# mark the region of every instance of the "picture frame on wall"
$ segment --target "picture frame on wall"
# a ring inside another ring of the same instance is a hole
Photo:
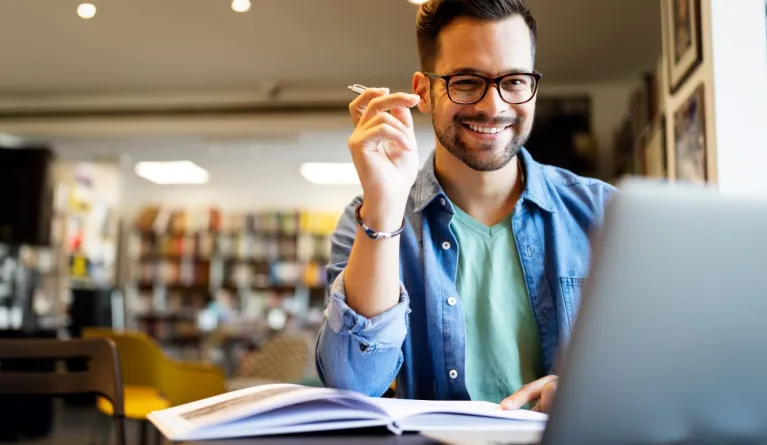
[[[709,177],[707,169],[707,150],[705,96],[704,84],[701,83],[694,91],[680,106],[674,113],[674,148],[676,164],[676,178],[681,181],[700,183],[706,183]]]
[[[669,86],[671,94],[675,94],[689,77],[702,62],[701,0],[663,0],[663,18],[667,35],[665,41],[666,47],[664,52],[669,72]]]

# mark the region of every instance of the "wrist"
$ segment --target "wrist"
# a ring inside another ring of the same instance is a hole
[[[365,225],[375,231],[382,232],[394,232],[403,225],[405,203],[393,203],[376,200],[363,200],[363,201],[360,210],[360,217]]]

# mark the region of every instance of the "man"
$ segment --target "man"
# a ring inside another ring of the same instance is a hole
[[[371,88],[349,105],[355,128],[348,142],[364,193],[349,205],[333,236],[332,260],[329,266],[330,294],[316,354],[318,372],[325,385],[381,396],[395,379],[397,397],[425,399],[469,399],[499,402],[507,409],[526,407],[547,412],[556,386],[556,376],[551,375],[557,349],[567,341],[579,302],[581,284],[589,268],[589,230],[600,221],[604,206],[614,189],[607,184],[536,162],[523,147],[532,129],[539,75],[534,70],[536,24],[523,0],[431,0],[420,7],[417,19],[417,39],[422,69],[413,76],[413,95]],[[420,172],[410,106],[431,115],[438,145]]]

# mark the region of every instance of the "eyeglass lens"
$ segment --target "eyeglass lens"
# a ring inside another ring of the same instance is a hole
[[[451,78],[448,87],[448,92],[452,100],[459,103],[472,103],[478,101],[485,91],[487,81],[482,77],[471,75],[460,75]],[[536,80],[533,76],[520,74],[507,76],[501,79],[499,91],[504,100],[511,103],[521,103],[530,100],[534,92],[535,88]]]

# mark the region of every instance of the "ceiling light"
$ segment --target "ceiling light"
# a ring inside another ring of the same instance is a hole
[[[209,175],[208,171],[190,161],[172,161],[168,162],[140,162],[135,165],[135,174],[157,184],[167,185],[174,184],[202,184],[207,183],[209,179]]]
[[[418,5],[426,3],[429,0],[408,0],[410,3]]]
[[[242,13],[246,12],[251,9],[251,4],[250,0],[233,0],[231,4],[231,7],[234,11]]]
[[[24,143],[23,139],[20,138],[11,134],[5,133],[0,133],[0,148],[20,148]]]
[[[307,180],[315,184],[326,185],[359,185],[360,183],[356,170],[353,163],[303,163],[300,167],[300,174]]]
[[[87,3],[83,3],[78,6],[77,12],[80,17],[84,19],[90,19],[94,17],[96,13],[96,8],[93,4]]]

